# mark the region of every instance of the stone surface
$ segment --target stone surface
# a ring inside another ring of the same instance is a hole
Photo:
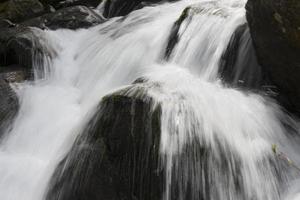
[[[105,7],[104,13],[103,15],[108,18],[118,16],[123,16],[128,14],[132,11],[143,7],[145,5],[149,4],[166,2],[168,1],[156,0],[125,0],[127,1],[121,0],[107,0]],[[175,0],[167,0],[170,1],[177,1]]]
[[[287,109],[297,114],[300,114],[300,35],[300,0],[249,0],[246,7],[247,11],[247,18],[259,62],[267,71],[269,74],[272,82],[278,87],[280,95],[285,96],[284,104]]]
[[[69,7],[79,5],[90,7],[92,7],[94,8],[98,6],[102,1],[103,0],[41,0],[41,2],[45,5],[50,5],[57,9]]]
[[[0,29],[0,66],[16,65],[30,69],[34,66],[43,63],[45,59],[49,60],[54,57],[56,53],[47,40],[44,36],[44,32],[38,29],[30,28],[19,26],[15,28]]]
[[[10,20],[14,22],[19,22],[39,15],[43,13],[44,11],[44,6],[37,0],[7,0],[9,1],[0,2],[0,19],[6,19]]]
[[[70,7],[61,9],[53,13],[49,13],[44,15],[24,22],[22,25],[27,26],[37,27],[43,29],[51,29],[55,30],[61,28],[71,29],[86,28],[99,24],[105,21],[104,18],[99,15],[91,9],[84,6],[73,6],[75,7]]]
[[[246,89],[266,89],[265,86],[269,84],[269,81],[265,71],[263,69],[258,63],[251,37],[249,30],[248,24],[243,24],[237,28],[230,40],[229,44],[220,61],[219,73],[224,83],[236,87],[240,87]]]
[[[139,98],[129,97],[121,91],[104,98],[98,107],[98,111],[84,131],[77,139],[71,151],[63,161],[58,166],[52,179],[50,188],[47,196],[47,200],[101,200],[105,199],[114,200],[131,200],[135,199],[146,200],[157,200],[161,199],[162,191],[162,170],[160,170],[158,156],[160,136],[160,112],[157,110],[152,113],[151,110],[150,101]]]
[[[18,98],[16,94],[11,85],[12,83],[21,82],[31,78],[31,72],[23,68],[22,68],[15,66],[11,66],[7,67],[0,67],[0,139],[1,139],[7,130],[11,128],[12,122],[18,111],[19,107],[19,103]]]

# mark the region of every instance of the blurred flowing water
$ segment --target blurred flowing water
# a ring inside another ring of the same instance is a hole
[[[76,137],[83,129],[103,96],[119,88],[130,84],[139,77],[147,77],[148,84],[159,85],[159,89],[150,86],[147,92],[162,108],[161,128],[162,132],[160,149],[162,161],[166,172],[163,200],[177,199],[234,200],[275,200],[279,199],[296,200],[299,190],[296,186],[299,174],[292,167],[281,164],[271,149],[274,144],[294,161],[295,166],[300,162],[298,137],[299,123],[288,115],[271,99],[251,92],[225,86],[219,73],[219,63],[237,27],[245,23],[245,0],[183,0],[178,2],[146,7],[133,12],[124,18],[119,17],[110,19],[105,23],[86,30],[71,31],[67,30],[45,31],[47,40],[45,44],[54,48],[58,55],[51,63],[35,66],[37,76],[34,81],[26,82],[15,86],[20,102],[20,110],[5,138],[1,141],[0,152],[0,200],[44,200],[49,181],[58,163],[70,149]],[[171,32],[175,22],[179,23],[184,10],[188,12],[178,28],[177,40],[166,59],[165,54]]]

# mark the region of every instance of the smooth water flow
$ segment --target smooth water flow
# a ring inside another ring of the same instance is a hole
[[[92,115],[101,97],[119,88],[130,84],[139,77],[147,77],[149,84],[159,83],[160,89],[149,87],[148,95],[152,96],[156,103],[162,106],[162,123],[161,156],[166,172],[164,194],[164,200],[176,199],[235,200],[245,199],[270,200],[296,200],[299,189],[289,186],[296,181],[297,174],[290,178],[290,169],[282,167],[272,151],[272,145],[276,144],[297,162],[296,138],[289,136],[289,129],[299,129],[297,123],[283,113],[274,102],[259,95],[228,88],[222,85],[218,71],[219,63],[232,35],[238,26],[245,23],[244,0],[183,0],[178,2],[148,7],[133,12],[125,18],[113,18],[105,23],[87,30],[70,31],[66,30],[45,31],[47,42],[57,53],[44,77],[31,82],[23,83],[15,86],[22,106],[10,130],[0,145],[0,200],[41,200],[45,198],[48,183],[58,163],[69,151],[76,137],[82,130]],[[179,39],[167,61],[164,55],[172,27],[187,6],[192,8],[178,30]],[[43,66],[37,66],[36,70],[40,70]]]

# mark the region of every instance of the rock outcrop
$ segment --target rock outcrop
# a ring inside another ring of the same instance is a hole
[[[47,6],[53,6],[53,8],[57,9],[69,7],[74,6],[80,5],[94,8],[98,6],[102,1],[103,0],[41,0],[41,4],[42,3]]]
[[[269,84],[269,81],[264,70],[258,63],[251,37],[249,30],[248,24],[243,24],[237,28],[230,40],[229,44],[220,61],[219,73],[224,83],[236,87],[241,87],[247,89],[266,89],[265,86]]]
[[[44,61],[44,59],[50,60],[52,58],[56,55],[56,53],[47,42],[44,36],[44,32],[38,29],[34,29],[20,26],[21,27],[2,29],[0,31],[0,66],[6,66],[15,65],[29,69],[30,69],[35,65]]]
[[[143,7],[148,4],[153,4],[165,2],[170,1],[168,2],[176,1],[178,0],[125,0],[127,1],[121,0],[107,0],[105,7],[104,13],[103,15],[108,18],[114,17],[117,16],[123,16],[128,14],[132,11]]]
[[[31,73],[30,71],[23,68],[20,68],[16,66],[11,66],[7,67],[0,67],[0,139],[10,127],[11,124],[18,111],[19,107],[19,103],[18,98],[15,92],[11,86],[12,83],[18,82],[22,82],[31,78]]]
[[[69,7],[61,9],[53,13],[49,13],[39,17],[25,21],[25,22],[21,24],[25,26],[37,27],[43,29],[52,29],[54,30],[62,28],[69,29],[87,28],[101,23],[105,21],[103,17],[99,15],[91,9],[87,7],[83,6],[75,6],[73,7]]]
[[[291,111],[300,115],[300,11],[299,13],[300,5],[300,1],[296,0],[249,0],[246,7],[247,11],[247,18],[254,44],[260,64],[264,67],[270,76],[271,80],[278,88],[281,95],[286,97],[283,103]]]
[[[6,0],[8,1],[0,2],[0,19],[6,19],[10,20],[14,22],[18,22],[26,20],[44,13],[45,10],[43,4],[41,3],[37,0]]]
[[[71,151],[67,156],[59,165],[55,172],[50,185],[51,185],[46,200],[101,200],[105,199],[114,200],[131,200],[135,199],[146,200],[156,200],[161,199],[163,180],[162,171],[159,166],[160,117],[160,113],[159,108],[153,111],[151,107],[151,98],[146,99],[137,97],[129,97],[124,90],[110,95],[104,98],[100,104],[97,112],[86,128],[76,141]]]

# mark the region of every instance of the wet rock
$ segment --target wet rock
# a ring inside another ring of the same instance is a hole
[[[64,8],[57,11],[53,13],[46,14],[42,16],[29,20],[21,24],[25,25],[23,26],[28,26],[37,27],[43,29],[51,29],[55,30],[61,28],[71,29],[86,28],[99,24],[105,21],[104,18],[99,15],[91,9],[84,6],[73,6],[75,7]]]
[[[0,79],[8,83],[20,83],[25,81],[26,80],[32,80],[33,78],[33,74],[32,70],[31,70],[15,65],[12,66],[0,67]]]
[[[52,6],[56,9],[64,8],[74,6],[81,5],[83,6],[95,8],[96,7],[103,1],[101,0],[41,0],[41,2],[45,5],[50,5]]]
[[[78,138],[69,154],[61,162],[55,172],[50,185],[51,185],[46,200],[101,200],[105,199],[114,200],[131,200],[135,199],[146,200],[159,200],[162,196],[162,170],[160,170],[158,156],[160,136],[160,114],[159,110],[151,111],[151,98],[146,99],[137,97],[131,97],[125,94],[127,91],[120,91],[103,98],[99,106],[96,114],[82,133]]]
[[[221,8],[216,12],[209,12],[211,6],[215,4],[214,2],[201,2],[203,3],[199,3],[191,5],[185,8],[172,27],[170,34],[168,38],[168,41],[165,52],[164,57],[167,61],[172,55],[172,53],[179,41],[181,37],[184,33],[188,26],[191,22],[194,17],[202,13],[204,13],[208,15],[213,15],[221,17],[225,17],[228,15],[226,10],[221,9]]]
[[[10,127],[14,118],[18,112],[19,106],[18,98],[15,92],[11,86],[10,84],[13,83],[18,82],[22,82],[26,80],[31,78],[31,72],[28,70],[15,66],[10,66],[8,67],[0,67],[0,138],[4,136],[3,135]]]
[[[104,12],[103,15],[108,18],[119,16],[124,16],[128,14],[132,11],[138,9],[139,9],[146,5],[156,3],[161,3],[169,1],[171,2],[174,1],[178,1],[176,0],[164,0],[166,1],[158,0],[125,0],[127,1],[121,0],[107,0],[105,6]]]
[[[249,0],[246,7],[247,11],[247,18],[259,62],[267,71],[270,75],[271,80],[278,88],[281,95],[286,96],[285,101],[285,106],[291,111],[300,114],[300,35],[300,1],[296,0]]]
[[[8,83],[1,79],[0,80],[0,138],[4,136],[3,135],[8,128],[16,114],[18,110],[19,105],[18,104],[18,99],[15,92],[14,91]]]
[[[171,30],[166,49],[164,57],[166,58],[164,59],[169,59],[170,56],[173,50],[177,44],[180,38],[179,31],[180,27],[184,20],[186,20],[191,13],[190,14],[191,8],[192,7],[188,7],[186,8],[185,8],[181,15],[178,19],[174,24]]]
[[[37,0],[7,0],[9,1],[0,2],[0,19],[7,19],[12,21],[13,22],[19,22],[39,15],[43,13],[44,11],[44,6]]]
[[[15,24],[10,21],[6,19],[0,19],[0,27],[1,29],[5,28],[9,28],[16,27],[16,24]]]
[[[19,66],[30,69],[35,66],[42,65],[46,61],[50,61],[56,54],[55,52],[44,36],[44,32],[38,29],[23,27],[19,26],[15,28],[1,29],[0,32],[0,66],[18,65]]]
[[[46,200],[100,200],[104,199],[111,200],[160,200],[165,198],[164,194],[168,191],[169,199],[176,200],[186,199],[190,200],[209,199],[219,200],[232,198],[239,199],[259,199],[257,192],[248,193],[249,183],[243,179],[244,167],[242,155],[220,134],[213,134],[213,145],[209,142],[204,142],[196,136],[202,132],[197,128],[188,129],[191,137],[181,149],[179,143],[177,152],[175,143],[178,129],[183,128],[183,124],[174,121],[175,128],[170,125],[168,130],[173,130],[174,138],[170,139],[170,148],[166,154],[161,153],[160,145],[162,104],[153,108],[154,100],[146,94],[150,90],[161,91],[162,83],[152,82],[146,78],[140,78],[134,82],[133,86],[104,97],[99,106],[96,114],[78,137],[70,152],[59,164],[51,180]],[[261,158],[258,164],[272,166],[262,169],[269,173],[272,169],[280,180],[281,173],[272,155]],[[215,187],[221,182],[226,186],[230,186],[230,193]],[[178,103],[185,101],[185,97],[181,97]],[[166,185],[167,175],[171,176]]]
[[[219,73],[224,83],[228,84],[235,87],[240,87],[248,89],[262,89],[264,86],[269,84],[269,81],[262,67],[258,63],[251,37],[249,30],[248,24],[245,24],[238,27],[231,38],[229,44],[220,61]]]

